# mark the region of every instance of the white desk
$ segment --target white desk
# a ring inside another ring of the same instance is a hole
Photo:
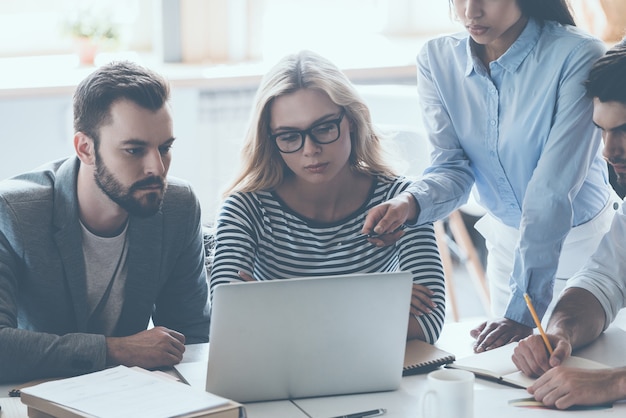
[[[245,404],[249,418],[327,418],[372,409],[387,408],[386,418],[395,418],[422,417],[421,409],[421,398],[426,389],[426,376],[422,374],[403,378],[400,388],[395,391],[283,401],[264,402]],[[508,405],[509,400],[530,397],[525,390],[512,388],[477,378],[475,388],[475,417],[543,418],[572,416],[576,418],[607,417],[626,417],[626,403],[616,403],[613,408],[600,411],[583,411],[567,412],[550,410],[519,408]],[[596,360],[613,367],[626,365],[626,358],[623,354],[623,349],[626,345],[626,311],[622,311],[613,325],[593,344],[576,352],[579,356]],[[446,323],[441,337],[437,345],[443,349],[453,353],[459,358],[472,354],[472,339],[469,335],[469,329],[478,324],[481,319],[477,319],[460,323]],[[179,369],[192,386],[203,388],[206,374],[206,362],[208,358],[208,343],[188,347]],[[0,402],[3,412],[0,418],[27,418],[25,407],[16,399],[6,398],[8,391],[15,385],[0,385]],[[12,416],[7,413],[14,409]]]
[[[421,399],[426,390],[426,374],[403,377],[401,387],[398,391],[295,400],[294,402],[312,418],[325,418],[367,410],[381,408],[388,409],[385,418],[423,417],[421,409]],[[474,417],[495,418],[542,418],[558,417],[563,418],[571,416],[578,418],[619,417],[626,417],[626,403],[616,403],[611,409],[567,412],[563,411],[514,407],[507,403],[511,400],[531,397],[525,390],[512,388],[504,385],[477,378],[475,386]],[[626,345],[626,310],[623,310],[610,328],[591,345],[577,351],[576,355],[598,361],[613,367],[626,366],[626,357],[623,350]],[[455,354],[457,358],[473,354],[473,339],[469,334],[469,330],[480,323],[482,319],[477,319],[460,323],[446,323],[437,346]]]
[[[400,390],[389,392],[296,400],[294,402],[312,418],[327,418],[367,410],[381,408],[387,409],[387,413],[383,418],[422,418],[422,395],[426,389],[426,380],[424,375],[404,377]],[[611,409],[566,412],[566,411],[522,408],[509,405],[510,400],[529,398],[528,393],[522,389],[516,389],[495,383],[477,379],[475,387],[474,412],[474,418],[546,418],[557,417],[564,418],[568,417],[579,418],[626,417],[626,403],[615,404]]]
[[[182,362],[176,366],[178,371],[191,386],[204,389],[206,381],[206,374],[208,355],[208,344],[196,344],[187,346]],[[307,415],[300,410],[293,402],[285,400],[286,401],[278,401],[251,403],[246,404],[246,411],[249,418],[281,418],[279,417],[307,418]]]

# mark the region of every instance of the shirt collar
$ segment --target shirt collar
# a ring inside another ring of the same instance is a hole
[[[504,54],[495,61],[508,72],[515,72],[537,43],[541,35],[542,27],[535,19],[529,18],[528,22],[520,35]],[[474,71],[483,74],[482,63],[473,53],[472,48],[473,41],[469,35],[466,40],[467,63],[465,73],[466,78]]]

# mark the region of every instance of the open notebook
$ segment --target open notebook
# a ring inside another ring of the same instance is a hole
[[[447,367],[466,370],[473,372],[476,376],[496,381],[516,387],[527,388],[533,384],[536,379],[528,376],[519,371],[512,360],[512,356],[517,343],[511,343],[504,346],[491,350],[459,359]],[[571,356],[564,361],[563,365],[566,366],[587,369],[597,369],[608,368],[608,366],[598,362],[575,356]]]

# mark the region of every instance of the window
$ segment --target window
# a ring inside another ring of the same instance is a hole
[[[385,60],[380,54],[394,51],[389,40],[431,35],[459,29],[448,15],[448,3],[444,1],[409,0],[163,0],[156,2],[149,0],[1,0],[0,5],[0,38],[12,41],[0,43],[0,57],[61,54],[73,53],[73,40],[63,32],[63,23],[85,9],[93,10],[99,17],[109,17],[119,30],[119,41],[115,46],[118,51],[136,51],[155,55],[162,53],[164,37],[160,30],[168,20],[176,20],[180,48],[188,48],[192,53],[191,62],[215,62],[259,60],[274,60],[288,52],[305,48],[316,50],[332,59],[340,60],[348,55],[352,61],[376,50],[376,59]],[[179,8],[179,14],[170,13],[172,5]]]
[[[450,15],[448,1],[415,0],[128,0],[1,0],[0,5],[0,38],[7,41],[0,43],[0,57],[61,54],[71,54],[74,47],[72,39],[63,32],[63,23],[81,10],[94,9],[99,17],[109,17],[117,26],[120,36],[115,48],[119,51],[133,51],[155,55],[162,54],[164,43],[179,42],[177,48],[191,51],[182,61],[210,63],[261,60],[273,61],[286,53],[305,48],[313,49],[341,64],[342,59],[349,56],[352,62],[360,58],[366,59],[368,54],[377,55],[373,59],[386,60],[385,54],[393,54],[395,47],[400,43],[463,29]],[[607,37],[607,19],[620,13],[603,11],[600,0],[570,0],[580,26],[599,36]],[[181,33],[163,35],[164,23],[176,21],[173,27]],[[171,13],[172,7],[178,8],[179,13]]]
[[[78,15],[79,12],[93,12],[93,15],[103,19],[109,19],[119,28],[120,36],[119,48],[141,50],[152,49],[150,35],[152,28],[152,2],[148,0],[1,0],[0,5],[0,39],[6,40],[0,44],[0,56],[23,56],[34,55],[67,54],[73,51],[73,40],[64,30],[64,24]]]

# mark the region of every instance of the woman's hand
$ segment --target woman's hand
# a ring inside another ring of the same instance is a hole
[[[532,334],[532,328],[512,320],[505,318],[502,318],[484,322],[476,328],[472,329],[470,333],[472,337],[476,339],[474,346],[474,351],[478,353],[499,347],[507,344],[511,342],[518,341]]]
[[[425,286],[417,284],[414,284],[412,288],[411,307],[410,312],[414,315],[423,315],[430,314],[437,305],[431,299],[434,294],[435,293]]]
[[[413,196],[407,192],[403,192],[397,196],[383,203],[376,206],[369,211],[367,215],[362,229],[362,233],[367,234],[373,233],[378,235],[377,237],[369,238],[369,241],[378,246],[383,246],[390,245],[396,242],[403,234],[402,227],[406,221],[415,222],[418,215],[418,206]]]
[[[245,272],[239,270],[238,275],[243,281],[257,281],[251,275]]]

